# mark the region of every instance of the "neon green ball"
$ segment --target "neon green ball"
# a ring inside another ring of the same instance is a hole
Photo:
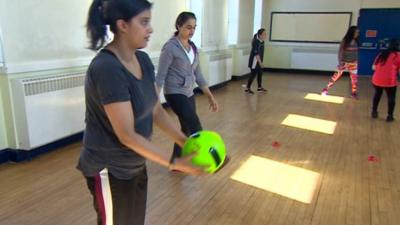
[[[213,173],[221,167],[226,157],[226,152],[225,145],[222,139],[218,133],[211,131],[204,130],[195,133],[190,136],[186,141],[182,150],[182,156],[188,155],[195,151],[198,153],[192,159],[192,164],[198,166],[205,167],[205,172],[209,173]]]

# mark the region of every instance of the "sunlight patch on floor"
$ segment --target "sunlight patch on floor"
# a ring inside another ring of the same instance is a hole
[[[311,203],[319,182],[320,177],[319,173],[278,162],[265,158],[257,156],[251,156],[231,177],[233,180],[252,186],[292,199],[307,204]]]
[[[343,104],[345,98],[337,96],[328,95],[324,95],[312,93],[310,93],[305,96],[305,99],[310,100],[325,102],[339,104]]]
[[[337,123],[333,121],[318,119],[315,118],[298,115],[293,114],[289,114],[282,122],[281,124],[284,125],[292,127],[299,128],[312,131],[328,134],[333,134],[335,130]]]

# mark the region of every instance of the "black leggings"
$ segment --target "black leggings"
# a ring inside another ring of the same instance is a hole
[[[381,96],[382,96],[383,90],[385,90],[388,98],[388,114],[389,116],[393,116],[393,113],[395,106],[396,93],[397,87],[383,87],[375,86],[374,84],[375,92],[373,99],[373,104],[372,111],[375,112],[376,112],[378,107]]]
[[[251,87],[251,85],[256,76],[257,76],[257,80],[258,88],[261,88],[262,86],[262,69],[258,64],[255,69],[251,69],[251,73],[249,79],[248,78],[247,88],[250,89]]]
[[[177,116],[180,122],[182,132],[188,136],[203,129],[202,128],[200,121],[196,112],[195,98],[194,94],[190,97],[180,94],[166,94],[165,97],[167,102]],[[173,151],[174,156],[181,157],[181,148],[176,144],[174,144],[174,153]]]
[[[97,215],[97,224],[99,225],[110,224],[105,221],[107,221],[117,225],[144,225],[145,223],[146,206],[147,198],[147,185],[148,181],[146,169],[145,167],[135,176],[127,180],[119,179],[114,176],[105,169],[100,172],[96,177],[86,177],[87,185],[93,197],[93,205]]]

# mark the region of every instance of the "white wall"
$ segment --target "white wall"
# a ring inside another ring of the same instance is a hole
[[[2,35],[1,24],[1,20],[0,22],[0,74],[2,70],[1,68],[5,67],[4,66],[4,62],[3,49],[2,42],[3,44],[2,38],[3,40]]]
[[[238,42],[237,46],[233,50],[233,64],[232,75],[236,76],[236,77],[248,74],[249,73],[249,69],[247,65],[251,46],[251,42],[254,34],[253,35],[254,12],[255,0],[239,0],[239,17],[238,38]]]
[[[63,65],[66,67],[78,63],[78,61],[93,56],[92,52],[86,49],[87,45],[85,26],[87,10],[91,1],[71,0],[67,1],[61,0],[1,0],[0,14],[0,18],[3,37],[4,53],[8,68],[12,71],[20,71],[22,67],[26,70],[40,66],[49,66],[53,65],[57,67]]]
[[[246,44],[250,46],[251,41],[253,36],[253,26],[254,20],[253,22],[254,14],[254,0],[240,0],[239,3],[239,13],[240,11],[239,18],[239,30],[238,43],[241,44]]]
[[[204,0],[203,26],[203,38],[202,40],[204,48],[217,47],[223,46],[227,45],[227,31],[228,27],[227,4],[227,0]]]
[[[0,74],[1,76],[2,72],[4,72],[3,68],[4,64],[4,51],[3,42],[2,27],[3,21],[1,20],[5,19],[1,16],[2,15],[2,11],[1,9],[5,8],[5,2],[4,0],[0,0]]]
[[[147,48],[146,49],[150,52],[159,52],[162,47],[167,40],[172,36],[175,31],[175,22],[177,17],[180,12],[187,10],[186,5],[186,0],[156,0],[152,1],[153,3],[152,16],[152,21],[151,23],[155,32],[151,35],[151,39]]]
[[[4,53],[6,60],[8,69],[8,73],[27,72],[38,70],[87,65],[92,57],[95,53],[87,49],[88,43],[85,26],[87,18],[87,12],[92,1],[71,0],[67,1],[61,0],[0,0],[0,21],[3,35]],[[175,19],[180,12],[186,10],[186,4],[187,0],[153,0],[152,23],[154,32],[147,48],[148,52],[158,51],[162,46],[172,35],[175,29],[174,27]]]
[[[398,0],[361,0],[361,4],[362,8],[400,8],[400,1]]]
[[[4,117],[3,106],[1,105],[2,101],[2,94],[0,90],[0,150],[8,148],[6,133]]]

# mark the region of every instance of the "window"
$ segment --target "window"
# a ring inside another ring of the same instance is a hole
[[[202,25],[203,7],[203,0],[191,0],[189,4],[189,10],[195,14],[197,19],[196,23],[197,25],[195,33],[191,40],[195,43],[197,47],[201,48],[202,44]]]
[[[239,0],[229,0],[228,3],[228,45],[233,45],[237,44],[238,38],[238,24],[239,16],[238,18],[239,12]]]
[[[262,0],[255,0],[254,17],[254,23],[253,32],[254,34],[261,28],[262,24]]]
[[[4,67],[4,57],[3,50],[2,41],[2,37],[1,28],[0,30],[0,67]]]

